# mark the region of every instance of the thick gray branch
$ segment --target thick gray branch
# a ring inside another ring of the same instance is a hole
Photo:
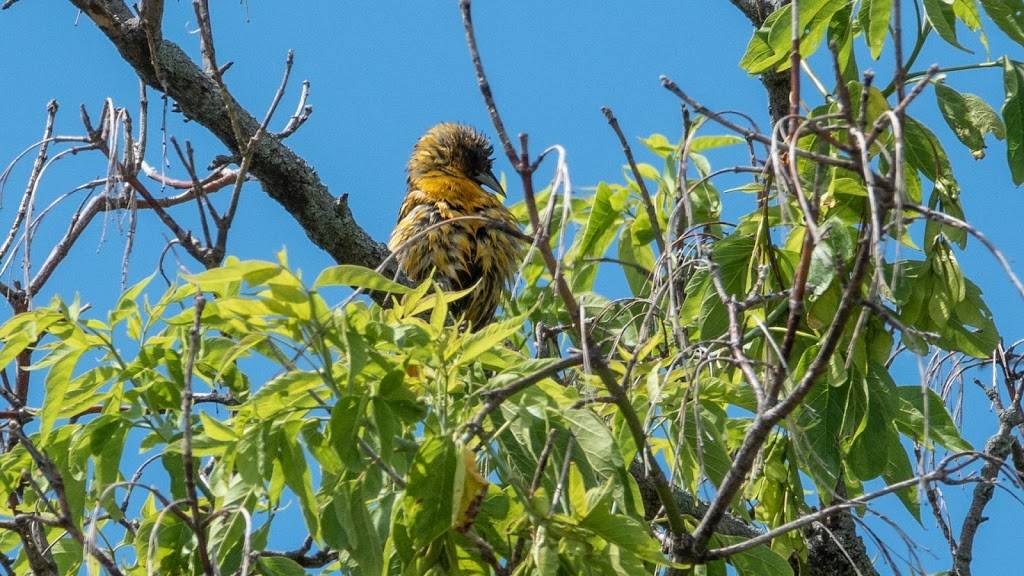
[[[1024,416],[1015,405],[999,411],[1000,426],[997,432],[987,440],[984,451],[988,457],[981,473],[980,481],[975,484],[971,504],[962,526],[952,573],[958,576],[972,576],[971,566],[973,559],[973,548],[978,529],[985,520],[984,511],[993,497],[998,476],[1011,452],[1013,440],[1013,430],[1024,422]]]
[[[738,9],[750,20],[754,27],[759,28],[768,16],[768,15],[784,3],[772,0],[730,0],[733,5]]]
[[[842,510],[822,523],[817,523],[804,532],[805,541],[808,546],[808,562],[812,575],[833,574],[840,575],[851,574],[872,575],[877,574],[857,532],[850,510]],[[789,113],[790,82],[789,73],[769,70],[759,76],[767,92],[769,112],[773,125]],[[770,14],[790,1],[788,0],[730,0],[732,4],[748,18],[755,29],[759,28]]]
[[[658,513],[661,503],[650,476],[646,473],[644,464],[641,460],[637,459],[631,463],[630,472],[637,483],[644,506],[646,515],[650,520]],[[726,514],[716,527],[716,533],[731,536],[737,536],[745,538],[752,538],[761,535],[761,531],[743,520],[730,514]],[[689,492],[676,488],[675,493],[680,510],[685,514],[693,518],[701,518],[707,510],[708,504],[697,499]]]
[[[122,57],[147,84],[160,91],[164,91],[176,101],[183,114],[207,128],[232,151],[239,153],[241,144],[236,141],[228,111],[229,105],[239,122],[245,143],[258,130],[259,122],[228,95],[227,102],[213,79],[199,68],[178,45],[166,40],[159,41],[159,53],[152,59],[143,24],[121,0],[71,0],[72,4],[83,11],[112,42]],[[389,253],[386,246],[370,237],[355,221],[344,197],[335,200],[310,164],[275,137],[267,133],[256,143],[252,158],[251,173],[259,179],[265,191],[293,216],[312,241],[341,263],[376,267]],[[161,71],[159,80],[153,65],[154,59]]]

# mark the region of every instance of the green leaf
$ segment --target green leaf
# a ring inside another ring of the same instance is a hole
[[[637,163],[637,169],[641,177],[647,180],[651,180],[657,182],[661,180],[661,176],[658,170],[653,166],[649,164],[640,162],[642,163]],[[613,208],[615,207],[613,202]]]
[[[732,463],[722,431],[723,413],[717,415],[707,407],[699,405],[697,411],[687,407],[688,411],[684,420],[681,434],[682,446],[678,450],[682,475],[690,490],[697,490],[705,478],[717,486],[726,475]]]
[[[886,453],[895,439],[898,446],[898,435],[891,425],[893,409],[889,391],[895,386],[883,366],[873,364],[868,367],[867,377],[862,380],[862,392],[866,397],[865,407],[866,413],[859,424],[854,437],[850,443],[847,460],[848,468],[857,480],[866,481],[873,479],[885,473],[892,457]]]
[[[899,440],[898,435],[890,435],[890,444],[886,452],[888,456],[888,463],[882,477],[887,484],[892,484],[913,478],[915,474],[909,457]],[[896,495],[907,509],[920,524],[921,520],[920,500],[917,486],[911,486],[898,491]]]
[[[907,158],[910,165],[918,170],[934,183],[944,196],[955,199],[959,194],[959,187],[953,176],[949,160],[938,138],[925,126],[921,123],[908,116],[905,120],[904,131],[904,136]]]
[[[985,146],[984,135],[988,133],[994,133],[998,137],[1006,132],[1004,126],[992,108],[980,98],[969,94],[965,95],[942,83],[935,84],[937,103],[947,124],[962,143],[971,150],[973,156],[977,159],[983,159]]]
[[[130,317],[138,312],[138,307],[135,301],[151,280],[155,277],[156,273],[154,273],[127,289],[120,297],[113,312],[109,316],[108,322],[111,326],[116,325],[119,321]]]
[[[71,375],[80,358],[86,349],[73,349],[63,353],[53,364],[48,373],[45,382],[46,395],[42,408],[40,430],[41,444],[45,445],[47,437],[53,429],[54,424],[59,417],[65,416],[64,409],[66,405],[64,401],[71,383]]]
[[[754,34],[740,63],[741,67],[751,74],[758,74],[773,68],[778,71],[786,70],[790,67],[789,54],[791,47],[791,5],[787,4],[771,14]],[[811,55],[818,47],[833,15],[848,5],[848,0],[807,0],[800,3],[799,25],[801,30],[800,53],[805,58]]]
[[[295,561],[289,558],[281,556],[270,556],[268,557],[259,557],[258,562],[260,571],[267,576],[306,576],[306,572],[304,568]]]
[[[313,399],[309,392],[319,387],[324,383],[321,377],[317,372],[299,371],[289,371],[273,379],[261,387],[245,407],[247,411],[251,411],[257,418],[269,420],[282,411],[296,404],[302,403],[313,404]]]
[[[729,562],[735,567],[739,576],[793,576],[793,570],[787,559],[767,546],[757,546],[746,551],[734,555],[729,558]]]
[[[253,285],[262,283],[276,275],[282,270],[280,266],[269,262],[252,260],[250,261],[235,261],[221,267],[210,269],[194,275],[186,275],[185,278],[189,283],[198,285],[201,290],[222,293],[225,285],[246,281]]]
[[[575,248],[572,281],[573,291],[589,291],[596,276],[597,265],[586,260],[603,257],[614,238],[618,228],[619,211],[615,210],[611,201],[612,189],[607,183],[600,182],[591,203],[589,214],[583,231]]]
[[[31,341],[36,339],[40,336],[52,325],[64,319],[64,313],[44,308],[38,309],[19,314],[8,320],[0,327],[0,339],[8,341],[16,336],[21,335]],[[3,355],[6,359],[10,353],[3,351]],[[5,360],[2,365],[6,365],[9,360]],[[13,358],[16,353],[9,357]]]
[[[650,151],[663,158],[667,157],[676,151],[676,146],[668,141],[668,140],[664,135],[655,133],[648,137],[640,140]]]
[[[841,76],[844,81],[856,80],[859,76],[854,51],[854,39],[857,27],[853,15],[853,3],[849,3],[834,14],[828,26],[828,34],[829,44],[835,44]]]
[[[996,112],[990,105],[977,95],[966,93],[963,96],[966,102],[972,123],[984,134],[991,134],[996,138],[1000,140],[1004,139],[1006,135],[1006,131],[1004,123]]]
[[[410,530],[410,536],[416,544],[423,545],[428,544],[440,536],[452,526],[453,490],[458,462],[458,451],[450,437],[434,437],[428,439],[420,446],[410,468],[408,482],[403,500],[403,506]]]
[[[946,42],[959,49],[967,52],[971,52],[959,43],[956,34],[956,17],[954,10],[953,3],[945,0],[923,0],[926,16],[928,21],[940,36]]]
[[[597,187],[578,249],[577,258],[602,256],[604,254],[598,254],[596,248],[601,245],[600,239],[607,234],[610,228],[614,229],[615,220],[618,214],[613,210],[610,200],[612,193],[611,187],[602,181]]]
[[[383,561],[382,554],[382,546],[368,508],[361,481],[346,482],[335,494],[333,508],[336,519],[345,531],[348,542],[347,550],[359,564],[359,573],[371,575],[381,574]]]
[[[277,443],[278,451],[277,457],[280,463],[286,485],[298,496],[300,507],[310,534],[317,534],[319,523],[319,509],[313,489],[312,478],[302,447],[298,440],[298,429],[303,423],[299,421],[291,421],[284,427]]]
[[[587,503],[587,493],[584,479],[577,463],[573,462],[570,465],[567,489],[566,491],[573,515],[578,516],[584,516],[588,513],[589,507]]]
[[[755,235],[737,232],[717,242],[712,250],[712,259],[720,268],[721,277],[727,293],[737,296],[743,295],[748,287],[748,272],[755,244]]]
[[[867,109],[865,115],[866,122],[869,126],[873,124],[889,109],[889,105],[884,94],[877,88],[869,85],[867,99]],[[862,95],[864,88],[863,84],[857,81],[848,81],[847,86],[850,94],[852,113],[855,118],[861,116],[861,103],[863,99]]]
[[[982,26],[979,11],[975,0],[953,0],[952,4],[954,13],[971,31],[979,31]],[[988,46],[984,33],[981,33],[981,39],[987,50]]]
[[[878,59],[884,46],[893,5],[893,0],[864,0],[859,12],[858,17],[873,59]]]
[[[941,397],[930,388],[923,392],[920,386],[900,386],[895,389],[899,402],[895,415],[896,426],[904,434],[910,436],[919,442],[925,442],[925,426],[927,422],[927,436],[949,450],[958,451],[968,451],[974,449],[960,435],[958,428],[952,420]],[[923,408],[924,404],[923,399],[926,395],[928,399],[928,413],[926,418]]]
[[[198,414],[203,425],[202,432],[211,439],[216,441],[233,443],[239,440],[238,434],[230,427],[224,423],[212,417],[204,412]]]
[[[1017,185],[1024,183],[1024,64],[1004,58],[1004,80],[1005,98],[1002,109],[1003,119],[1005,123],[1007,142],[1007,157],[1013,182]]]
[[[746,140],[740,136],[732,135],[709,135],[705,136],[698,136],[691,139],[689,149],[690,152],[700,152],[711,149],[740,144],[744,144]]]
[[[29,333],[25,332],[18,332],[6,339],[3,349],[0,352],[0,369],[6,369],[11,362],[32,343],[33,339]]]
[[[811,264],[808,272],[807,285],[811,289],[814,296],[819,297],[827,290],[836,274],[836,260],[831,246],[826,242],[819,242],[812,251]]]
[[[610,484],[606,484],[601,490],[602,496],[591,506],[590,510],[580,523],[581,526],[593,531],[604,541],[619,547],[647,561],[659,563],[664,562],[665,558],[657,541],[650,535],[648,526],[636,519],[622,514],[614,514],[610,511],[613,504],[611,493]]]
[[[568,423],[576,439],[577,444],[584,453],[590,466],[604,478],[618,478],[620,471],[624,470],[622,455],[615,443],[607,424],[591,411],[585,410],[565,410],[562,415]]]
[[[1020,0],[981,0],[982,8],[1004,33],[1019,44],[1024,45],[1024,2]]]
[[[492,350],[501,345],[511,336],[522,330],[527,317],[526,315],[521,315],[488,325],[483,329],[469,335],[458,349],[452,349],[448,351],[447,357],[454,360],[457,365],[467,365],[471,363],[483,354]]]
[[[331,409],[331,415],[328,425],[331,445],[348,468],[355,470],[360,469],[361,457],[357,440],[360,419],[365,409],[365,397],[342,396]]]
[[[650,243],[640,245],[634,244],[631,227],[623,227],[618,244],[618,259],[624,263],[621,267],[632,292],[636,297],[645,294],[650,285],[649,279],[650,273],[655,267],[656,261],[653,249]]]
[[[322,270],[314,284],[314,288],[320,288],[326,286],[346,286],[396,294],[407,294],[411,288],[388,279],[374,270],[362,266],[352,265],[338,265]]]

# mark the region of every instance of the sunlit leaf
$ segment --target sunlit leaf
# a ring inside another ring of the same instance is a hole
[[[689,149],[692,152],[700,152],[712,149],[740,144],[744,144],[746,140],[740,136],[732,135],[710,135],[706,136],[697,136],[691,139]]]
[[[306,570],[299,564],[295,561],[289,558],[281,556],[262,556],[258,558],[258,564],[261,571],[268,576],[306,576]]]
[[[72,349],[60,355],[59,359],[51,367],[45,380],[46,397],[44,401],[40,421],[40,434],[44,442],[51,431],[58,417],[66,416],[64,400],[70,385],[72,372],[85,351],[84,349]]]
[[[314,288],[319,288],[327,286],[348,286],[370,290],[400,294],[407,294],[411,289],[391,280],[371,269],[355,265],[337,265],[323,270],[317,278],[314,284]]]
[[[634,244],[633,236],[630,227],[624,227],[618,244],[618,258],[622,262],[621,267],[633,294],[640,297],[650,285],[649,277],[654,268],[656,261],[653,249],[650,243],[639,245]]]
[[[873,59],[879,59],[888,31],[888,27],[893,5],[893,0],[863,0],[858,16],[862,28],[865,32],[866,40]]]
[[[791,5],[787,4],[771,14],[754,34],[740,63],[741,67],[751,74],[758,74],[773,68],[780,71],[790,68],[789,55],[791,47]],[[849,3],[844,0],[810,0],[800,3],[799,26],[801,31],[800,52],[803,58],[807,58],[817,49],[833,15]]]

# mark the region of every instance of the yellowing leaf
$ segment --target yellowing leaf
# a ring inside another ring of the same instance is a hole
[[[486,495],[489,482],[481,475],[476,463],[474,453],[463,445],[461,449],[461,465],[457,468],[453,490],[453,526],[458,531],[463,532],[469,529],[479,512],[483,500]]]

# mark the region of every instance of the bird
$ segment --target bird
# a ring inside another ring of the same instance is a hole
[[[399,212],[397,224],[387,246],[394,253],[400,270],[411,280],[419,282],[431,277],[446,291],[460,291],[473,288],[467,295],[451,303],[449,309],[455,318],[461,318],[467,329],[479,329],[492,322],[497,307],[510,288],[521,256],[521,246],[509,230],[518,230],[516,219],[502,202],[505,192],[493,171],[493,147],[487,137],[470,126],[452,123],[441,123],[430,128],[415,144],[407,166],[407,191]],[[442,222],[466,216],[477,216],[481,219],[467,219]]]

